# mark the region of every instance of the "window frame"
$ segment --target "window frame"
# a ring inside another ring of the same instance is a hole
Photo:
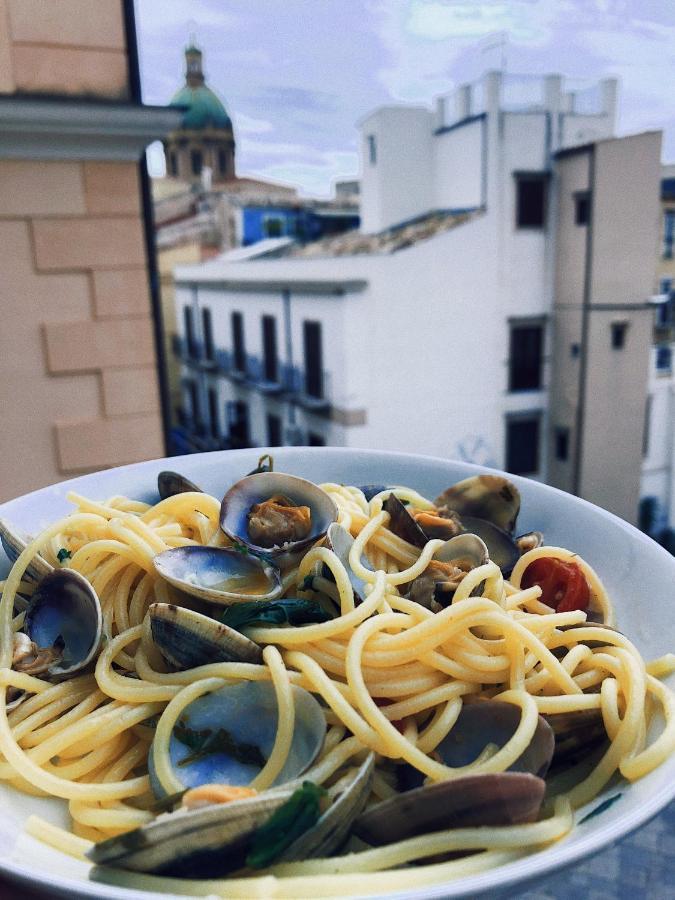
[[[318,320],[303,320],[303,340],[305,387],[306,396],[324,400],[323,349],[322,322]],[[316,342],[316,351],[309,347],[312,342],[310,334],[318,335]]]
[[[588,190],[574,192],[574,224],[581,227],[590,225],[591,207],[591,192]],[[585,216],[580,215],[581,210],[585,210]]]
[[[513,171],[514,185],[515,230],[520,231],[546,231],[547,225],[549,206],[550,172],[543,170],[534,170],[530,171]],[[521,223],[521,199],[520,186],[528,182],[542,184],[541,222]]]
[[[213,337],[213,330],[212,313],[210,307],[205,306],[201,308],[203,344],[204,359],[211,361],[215,361],[215,345]]]
[[[366,136],[366,140],[368,151],[368,157],[369,165],[373,166],[377,165],[377,136],[372,133]]]
[[[509,393],[523,393],[529,391],[540,391],[544,389],[544,373],[546,337],[546,318],[538,317],[509,319],[508,323],[509,327],[508,385],[507,389]],[[533,364],[528,367],[516,365],[519,355],[514,346],[514,336],[517,331],[539,330],[538,365]],[[531,383],[521,383],[526,377],[523,373],[536,368],[536,376]]]
[[[230,317],[232,344],[232,361],[234,370],[241,373],[246,373],[246,347],[243,312],[237,310],[233,310]]]
[[[263,352],[263,372],[265,381],[278,384],[279,378],[278,343],[277,338],[277,320],[275,315],[266,314],[261,317],[262,340]]]
[[[610,322],[611,346],[611,350],[623,350],[626,346],[626,340],[630,324],[627,320],[623,320],[619,321]]]
[[[541,409],[508,414],[505,418],[505,470],[515,475],[530,477],[540,475],[542,463],[542,424],[543,414]],[[536,444],[534,454],[535,468],[521,468],[514,465],[514,461],[511,455],[510,432],[512,426],[534,424],[536,428]]]
[[[664,209],[663,228],[663,240],[662,259],[673,259],[673,254],[675,242],[675,207]]]
[[[185,304],[183,307],[183,323],[185,334],[186,346],[188,357],[192,358],[196,358],[198,354],[198,349],[196,337],[194,315],[194,311],[191,304]]]

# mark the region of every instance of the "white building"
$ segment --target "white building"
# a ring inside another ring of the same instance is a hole
[[[556,152],[610,138],[615,125],[616,84],[609,79],[582,93],[565,92],[561,77],[516,78],[490,72],[477,84],[462,86],[453,98],[440,98],[435,111],[414,107],[386,107],[362,121],[362,231],[293,249],[287,258],[241,262],[217,260],[176,269],[177,317],[181,331],[176,347],[184,362],[183,421],[194,447],[245,444],[266,446],[286,442],[378,447],[457,457],[547,479],[550,467],[548,406],[554,344],[551,332],[555,277],[560,226]],[[622,140],[610,141],[613,149],[595,156],[620,161],[607,166],[611,178],[641,178],[645,198],[635,206],[633,224],[620,221],[620,241],[632,227],[656,238],[657,192],[660,134],[635,137],[624,153]],[[612,487],[604,484],[595,495],[628,518],[636,518],[638,471],[635,494],[611,505]],[[640,345],[641,326],[634,324],[625,359],[646,359],[642,379],[646,383],[648,342]],[[599,240],[603,235],[593,196],[586,190],[586,219],[568,227],[592,227]],[[645,301],[652,292],[651,275],[639,296],[630,295],[636,323],[651,316]]]

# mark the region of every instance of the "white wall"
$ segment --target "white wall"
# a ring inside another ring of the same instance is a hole
[[[484,201],[482,194],[483,135],[486,128],[480,119],[437,135],[433,138],[433,154],[434,206],[439,209],[463,209],[479,207]]]
[[[434,119],[432,112],[426,108],[403,106],[381,108],[360,124],[361,158],[361,230],[365,233],[375,233],[426,212],[433,207],[432,150]],[[370,163],[368,143],[368,136],[373,136],[376,143],[376,162]]]

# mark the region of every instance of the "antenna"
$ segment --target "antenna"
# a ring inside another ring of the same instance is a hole
[[[487,36],[485,45],[484,43],[479,52],[484,53],[492,49],[499,48],[500,52],[500,68],[502,72],[506,72],[507,64],[507,59],[506,52],[508,44],[508,33],[505,29],[493,33]]]

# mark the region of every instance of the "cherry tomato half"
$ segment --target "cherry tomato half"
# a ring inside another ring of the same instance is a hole
[[[542,588],[541,601],[559,612],[567,612],[575,610],[587,610],[590,602],[590,588],[583,573],[578,565],[549,557],[541,557],[528,565],[521,578],[521,585],[523,589],[538,585]]]

